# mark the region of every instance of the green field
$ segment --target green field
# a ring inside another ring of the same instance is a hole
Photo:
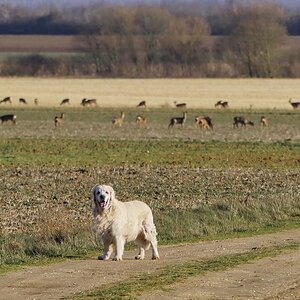
[[[89,108],[60,107],[56,108],[44,108],[12,106],[0,106],[0,115],[14,113],[17,117],[17,126],[6,123],[0,127],[0,138],[24,138],[76,139],[93,140],[101,139],[114,140],[166,140],[209,141],[272,142],[287,142],[300,143],[299,129],[300,121],[298,110],[263,110],[235,109],[224,110],[187,108],[188,116],[184,129],[177,127],[167,129],[171,118],[182,115],[182,110],[174,108],[153,108],[141,109],[124,107],[116,108],[95,107]],[[194,127],[194,118],[199,115],[210,116],[214,125],[214,130],[203,130]],[[234,116],[244,116],[255,123],[254,127],[241,128],[234,130],[232,125]],[[112,128],[111,118],[119,115],[122,110],[126,113],[122,128]],[[54,129],[54,116],[59,116],[61,112],[65,112],[65,118],[62,128]],[[136,126],[135,121],[137,115],[143,115],[147,122],[139,130]],[[261,128],[259,119],[262,115],[267,116],[269,123],[269,128]]]

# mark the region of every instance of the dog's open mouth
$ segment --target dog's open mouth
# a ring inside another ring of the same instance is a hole
[[[105,207],[107,203],[104,201],[103,201],[99,203],[101,208],[104,208]]]

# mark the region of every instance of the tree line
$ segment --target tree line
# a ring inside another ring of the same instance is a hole
[[[174,5],[140,5],[130,6],[106,5],[85,9],[71,8],[67,11],[51,11],[49,15],[37,18],[27,15],[31,25],[26,28],[36,28],[40,34],[46,27],[50,35],[52,29],[62,27],[62,31],[54,30],[56,33],[75,34],[78,48],[83,55],[69,57],[51,58],[36,54],[23,57],[8,58],[3,63],[0,71],[1,75],[27,75],[38,76],[42,75],[81,76],[86,75],[112,77],[262,77],[299,77],[298,66],[300,62],[299,47],[296,41],[288,37],[289,28],[296,32],[297,16],[290,17],[286,10],[270,1],[257,1],[243,2],[229,1],[222,5],[209,5],[204,0],[180,6],[176,1]],[[6,17],[6,26],[11,18],[17,12],[4,14],[2,9],[2,15]],[[24,17],[19,22],[20,28],[24,28]],[[0,26],[0,34],[2,29],[2,22]]]

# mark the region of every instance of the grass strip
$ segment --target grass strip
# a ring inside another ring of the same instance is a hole
[[[192,141],[171,141],[163,140],[159,141],[101,140],[67,139],[54,140],[52,139],[31,139],[21,138],[5,139],[0,139],[0,163],[4,166],[28,165],[35,166],[47,165],[56,166],[62,164],[75,166],[100,164],[124,166],[125,165],[140,165],[159,166],[163,165],[178,166],[184,165],[220,168],[228,167],[265,168],[296,169],[300,169],[300,144],[280,143],[248,142],[228,142],[212,141],[208,142]]]
[[[164,288],[172,284],[181,282],[190,277],[201,275],[209,272],[213,272],[227,270],[248,262],[266,257],[273,257],[279,255],[284,251],[297,249],[300,247],[300,243],[293,244],[258,250],[248,252],[202,260],[196,260],[185,263],[168,266],[157,272],[151,274],[145,273],[137,277],[135,277],[125,281],[118,282],[107,287],[102,287],[86,293],[82,293],[65,299],[104,299],[108,300],[125,299],[136,299],[135,295],[137,295],[143,292],[148,292]]]

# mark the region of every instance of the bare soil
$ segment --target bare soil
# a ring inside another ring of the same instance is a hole
[[[106,261],[99,261],[94,257],[83,259],[66,261],[61,263],[40,267],[27,267],[19,271],[5,274],[0,276],[0,288],[1,292],[0,299],[58,299],[79,292],[103,286],[147,272],[154,272],[167,265],[237,253],[241,253],[278,245],[284,245],[300,241],[300,229],[295,229],[278,233],[261,235],[254,237],[203,242],[192,244],[171,245],[159,247],[161,259],[153,262],[150,258],[150,252],[144,261],[138,261],[134,260],[135,251],[127,251],[124,256],[124,260],[120,262]],[[274,258],[266,258],[243,265],[228,271],[209,273],[203,276],[188,279],[185,283],[176,285],[172,290],[165,292],[160,291],[140,296],[141,299],[299,299],[300,255],[299,250],[286,252]]]

